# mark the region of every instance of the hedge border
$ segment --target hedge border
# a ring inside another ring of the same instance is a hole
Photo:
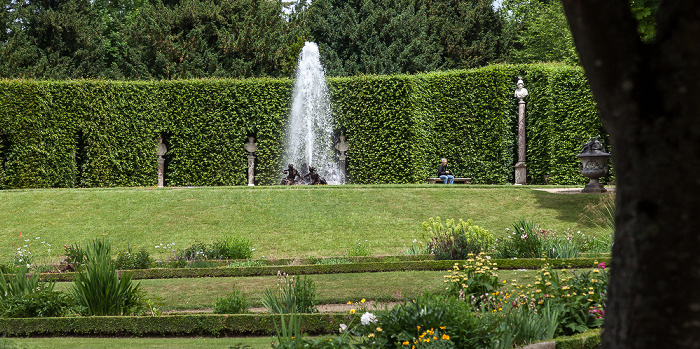
[[[401,271],[451,270],[455,263],[464,264],[465,260],[427,260],[422,261],[385,262],[379,263],[368,262],[330,265],[298,265],[276,266],[244,267],[188,268],[170,269],[158,268],[124,271],[133,273],[133,279],[158,279],[181,278],[226,277],[274,276],[281,272],[293,275],[334,274],[347,273],[384,272]],[[593,268],[596,262],[610,263],[610,258],[577,258],[575,259],[493,259],[500,270],[525,269],[537,269],[548,263],[554,268]],[[69,282],[73,281],[75,273],[69,272],[67,273],[44,273],[39,277],[43,281]]]
[[[275,335],[275,321],[280,324],[281,314],[239,314],[233,315],[211,314],[196,314],[194,315],[171,315],[152,317],[125,316],[42,318],[0,318],[0,335],[4,337],[25,337],[76,336],[99,337],[109,336],[120,337],[136,336],[141,337],[177,336],[188,336],[201,335],[214,337],[252,335]],[[349,322],[350,317],[346,314],[326,314],[298,314],[301,320],[301,328],[303,333],[313,335],[332,334],[337,333],[340,324]]]

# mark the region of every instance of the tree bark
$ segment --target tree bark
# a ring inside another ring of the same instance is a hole
[[[700,348],[700,234],[697,223],[700,210],[700,120],[692,90],[700,81],[700,7],[695,0],[670,0],[661,3],[657,18],[657,35],[654,43],[642,43],[636,31],[636,23],[630,11],[628,0],[562,0],[580,57],[613,146],[613,161],[616,167],[616,229],[611,266],[611,276],[602,343],[604,348]]]

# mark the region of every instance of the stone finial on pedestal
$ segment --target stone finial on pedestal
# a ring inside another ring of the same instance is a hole
[[[158,186],[160,188],[164,187],[164,160],[163,156],[167,153],[167,146],[163,142],[162,136],[157,139],[157,150],[156,154],[158,157]]]
[[[248,186],[254,186],[254,176],[255,156],[254,154],[257,150],[257,145],[255,142],[255,136],[249,136],[248,141],[244,145],[245,150],[249,153],[247,157],[248,157]]]
[[[524,98],[528,96],[528,91],[524,87],[522,77],[519,77],[516,85],[517,87],[514,93],[514,97],[519,98],[518,131],[518,161],[514,167],[515,169],[515,185],[521,185],[526,184],[527,178],[526,151],[526,139],[525,116],[525,103]]]
[[[339,157],[338,155],[339,162],[340,176],[341,176],[340,180],[341,184],[346,182],[346,153],[349,148],[344,135],[342,133],[339,137],[339,141],[335,145],[335,149],[339,151]]]

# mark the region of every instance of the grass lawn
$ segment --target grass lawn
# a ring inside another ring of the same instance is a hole
[[[321,304],[345,303],[349,301],[356,302],[363,298],[370,300],[387,301],[401,300],[406,296],[418,295],[427,291],[433,293],[443,293],[445,289],[443,276],[448,275],[450,271],[410,271],[402,272],[339,274],[310,275],[316,286],[317,298]],[[143,288],[150,297],[162,299],[164,306],[160,309],[164,311],[177,310],[192,310],[211,309],[217,298],[223,298],[235,287],[246,294],[252,306],[257,307],[262,306],[260,298],[265,288],[276,286],[277,277],[241,277],[239,278],[199,278],[139,280]],[[509,285],[513,279],[524,285],[533,281],[537,270],[523,271],[503,270],[498,272],[500,280],[507,280]],[[72,283],[58,283],[55,290],[64,291],[71,287]],[[363,286],[358,291],[358,285]]]
[[[421,223],[432,217],[472,219],[477,224],[499,235],[516,220],[523,218],[539,223],[543,228],[562,230],[568,228],[580,229],[585,233],[597,233],[592,226],[581,226],[579,216],[585,205],[599,201],[596,195],[562,195],[533,190],[527,186],[407,185],[346,186],[243,187],[74,189],[18,190],[0,190],[0,262],[9,260],[19,246],[27,245],[37,257],[34,261],[49,258],[57,261],[63,252],[63,245],[86,241],[97,236],[108,236],[117,250],[146,248],[152,256],[163,258],[170,254],[154,246],[160,244],[175,243],[175,249],[184,249],[195,241],[210,243],[227,235],[239,236],[251,240],[255,249],[254,258],[273,258],[346,255],[350,248],[359,241],[370,243],[372,255],[398,254],[422,235]]]

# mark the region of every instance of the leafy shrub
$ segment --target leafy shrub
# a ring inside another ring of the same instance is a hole
[[[469,298],[473,295],[478,297],[482,295],[498,291],[501,286],[498,277],[496,263],[492,263],[484,253],[475,256],[471,254],[460,270],[458,263],[455,263],[452,274],[444,276],[445,282],[449,284],[447,290],[449,294],[462,299]]]
[[[128,247],[128,250],[125,252],[121,252],[117,253],[115,264],[116,268],[120,270],[143,269],[147,269],[151,267],[154,263],[154,259],[150,255],[148,251],[144,248],[140,249],[137,253],[133,253],[131,247]]]
[[[39,281],[39,274],[36,273],[28,275],[29,268],[25,265],[24,265],[17,268],[15,275],[7,276],[4,273],[0,272],[0,300],[41,291],[53,291],[55,283],[47,283]]]
[[[366,257],[371,255],[371,244],[368,243],[364,244],[362,242],[359,238],[357,244],[355,244],[349,249],[348,254],[349,257]],[[364,241],[367,242],[367,240]]]
[[[478,320],[467,303],[450,296],[443,296],[426,293],[414,299],[406,299],[403,304],[399,304],[388,310],[379,310],[375,311],[376,322],[360,320],[353,330],[363,341],[366,345],[381,348],[389,348],[406,347],[405,343],[421,347],[428,344],[423,340],[428,338],[434,341],[433,345],[444,341],[445,347],[468,348],[479,348],[484,339],[480,332]]]
[[[222,240],[218,240],[213,243],[210,252],[207,256],[208,259],[248,259],[252,258],[253,252],[251,241],[243,238],[226,236]]]
[[[444,226],[441,222],[440,217],[430,218],[428,222],[423,222],[423,230],[428,242],[428,250],[439,260],[450,260],[465,259],[468,254],[477,254],[481,252],[486,252],[492,249],[495,241],[493,235],[486,230],[476,225],[470,220],[466,222],[460,219],[457,224],[451,219],[447,219]]]
[[[77,272],[71,292],[75,299],[79,311],[82,315],[93,316],[126,315],[134,313],[143,307],[139,294],[140,284],[133,285],[131,273],[123,272],[121,278],[110,258],[111,246],[109,240],[100,240],[96,239],[87,245],[85,252],[87,261],[86,265]]]
[[[76,243],[75,245],[64,245],[64,255],[65,253],[64,263],[68,266],[74,270],[76,270],[82,265],[86,263],[87,259],[87,255],[85,249]]]
[[[539,233],[538,227],[532,222],[521,219],[513,224],[513,231],[506,235],[499,245],[497,249],[500,258],[511,258],[515,257],[522,258],[538,258],[542,257],[543,248]]]
[[[247,297],[244,293],[239,290],[234,288],[231,293],[230,293],[223,298],[218,298],[214,305],[213,310],[214,314],[239,314],[246,313],[249,307],[249,302]]]
[[[39,317],[59,317],[64,316],[73,309],[74,301],[71,297],[61,292],[43,289],[35,292],[16,295],[3,300],[0,304],[0,313],[3,317],[16,318]]]
[[[589,328],[594,328],[602,325],[609,277],[608,270],[603,263],[591,271],[578,273],[573,271],[562,270],[562,276],[556,271],[552,270],[551,266],[547,264],[540,270],[540,274],[535,281],[533,297],[539,307],[547,301],[554,300],[562,310],[557,330],[558,334],[569,335],[582,332]]]
[[[285,274],[278,273],[278,285],[274,288],[266,288],[263,293],[262,300],[263,305],[272,313],[282,314],[297,313],[314,313],[319,311],[316,307],[318,303],[316,297],[316,287],[312,280],[307,277],[299,278]]]
[[[205,244],[200,242],[196,242],[191,245],[185,249],[181,251],[178,255],[190,261],[201,259],[207,259],[212,253],[211,249]]]

